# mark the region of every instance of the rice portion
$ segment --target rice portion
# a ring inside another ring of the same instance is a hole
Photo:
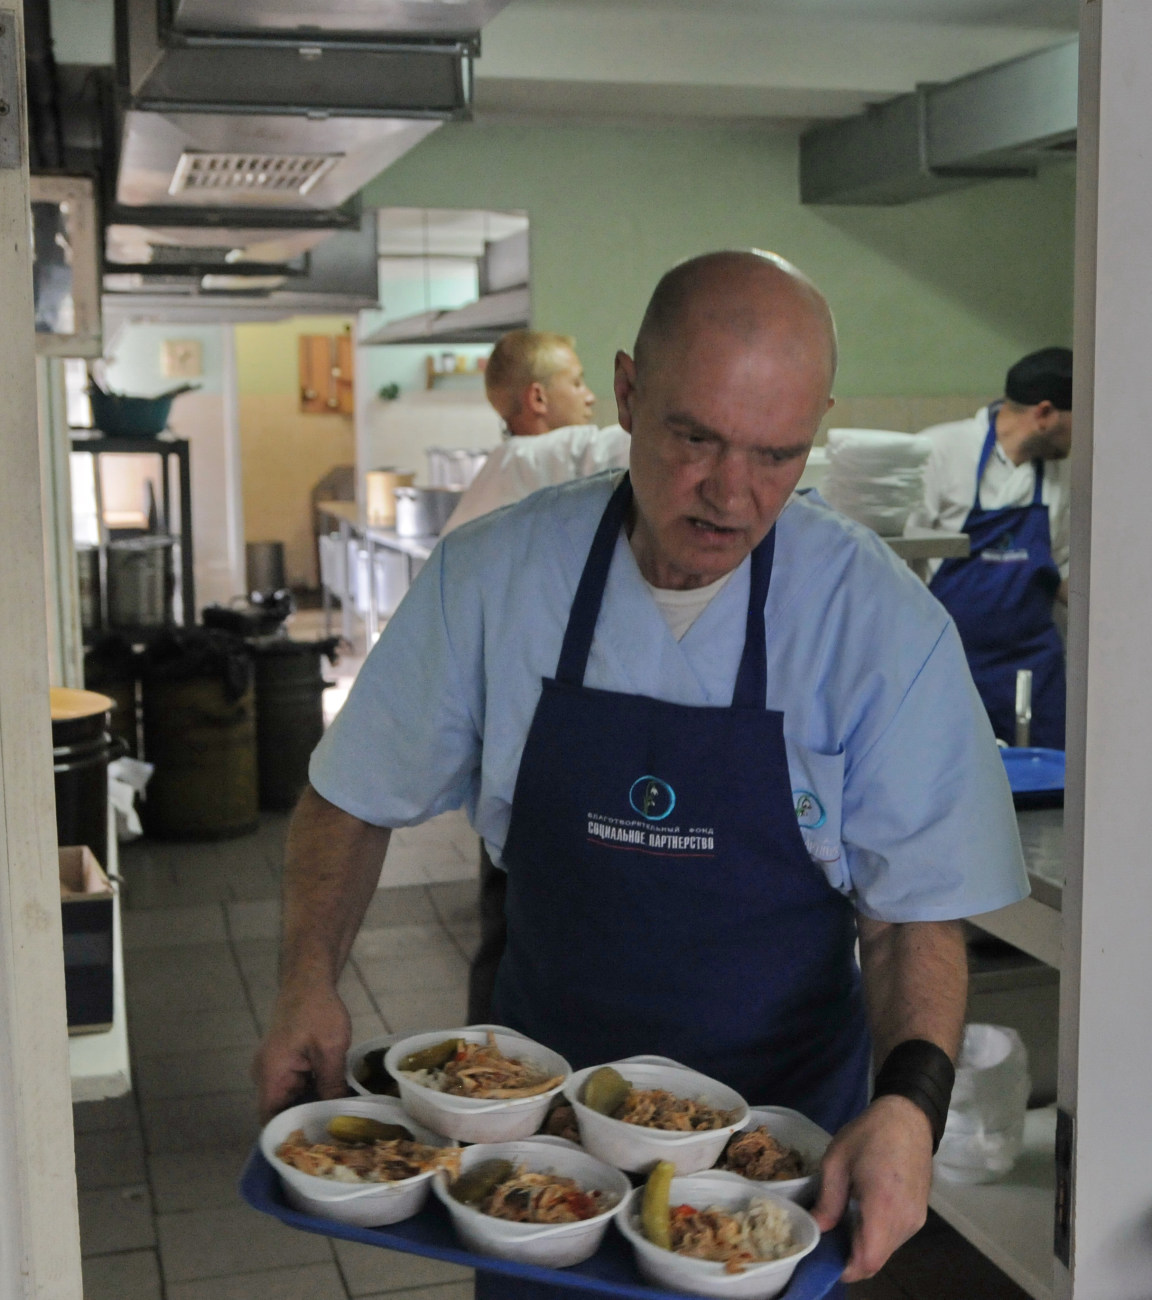
[[[725,1272],[741,1273],[748,1265],[781,1259],[795,1253],[799,1249],[792,1235],[789,1214],[781,1204],[763,1197],[752,1197],[743,1210],[729,1210],[719,1206],[698,1210],[688,1204],[673,1208],[671,1219],[672,1248],[676,1253],[725,1264]]]

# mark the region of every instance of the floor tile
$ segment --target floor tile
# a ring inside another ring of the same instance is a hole
[[[398,857],[394,859],[390,854],[382,869],[378,889],[408,886],[425,886],[427,879],[419,859],[406,856],[402,858]]]
[[[352,1026],[352,1034],[351,1043],[356,1044],[376,1038],[391,1032],[391,1025],[380,1015],[375,1013],[355,1016],[351,1018]]]
[[[240,901],[249,900],[271,901],[278,902],[281,896],[282,886],[279,875],[272,872],[266,863],[262,861],[251,863],[242,868],[229,870],[229,887],[231,899]]]
[[[229,935],[234,940],[256,938],[278,939],[280,932],[281,905],[278,898],[263,898],[255,900],[230,902],[226,907]]]
[[[450,926],[449,933],[464,958],[470,962],[479,948],[481,939],[481,929],[478,924]]]
[[[195,1210],[234,1207],[238,1200],[237,1185],[245,1162],[250,1152],[252,1142],[246,1142],[232,1149],[187,1151],[150,1155],[147,1161],[156,1213],[164,1214]]]
[[[101,1101],[78,1103],[73,1106],[73,1127],[76,1134],[103,1132],[139,1127],[139,1120],[135,1098],[131,1093],[122,1096]]]
[[[162,950],[166,957],[189,958],[195,956],[194,960],[141,963],[138,956],[132,965],[147,973],[130,981],[127,996],[129,1010],[179,1014],[188,1011],[235,1007],[243,1004],[244,988],[236,961],[228,945],[207,945]]]
[[[846,1289],[849,1300],[909,1300],[908,1294],[889,1280],[885,1270],[875,1277],[859,1283],[849,1285]]]
[[[293,1269],[277,1269],[265,1272],[171,1284],[167,1289],[167,1300],[346,1300],[346,1293],[339,1272],[333,1263],[307,1265]]]
[[[83,1288],[84,1300],[162,1300],[162,1286],[155,1250],[141,1250],[112,1255],[90,1256],[83,1259]]]
[[[83,1192],[78,1193],[81,1249],[83,1255],[96,1255],[150,1248],[156,1243],[151,1203],[147,1186],[143,1183],[134,1186]]]
[[[209,866],[202,865],[193,870],[184,869],[145,867],[129,867],[124,871],[125,882],[124,895],[125,909],[129,912],[222,903],[234,896],[230,886],[230,872],[214,864]]]
[[[466,881],[474,883],[478,880],[478,863],[457,856],[438,855],[424,859],[422,864],[425,876],[429,882],[455,882]]]
[[[143,1142],[139,1129],[135,1128],[74,1135],[77,1185],[83,1191],[145,1183],[147,1177]]]
[[[256,1024],[246,1004],[239,1007],[168,1016],[129,1013],[130,1046],[137,1058],[159,1055],[168,1055],[182,1051],[213,1050],[228,1048],[255,1048],[258,1036]]]
[[[230,1092],[249,1092],[252,1088],[250,1073],[252,1050],[249,1046],[146,1056],[137,1058],[134,1077],[137,1090],[142,1097],[150,1100]]]
[[[352,951],[356,960],[390,960],[394,958],[411,963],[415,959],[423,960],[426,954],[438,951],[447,951],[451,949],[450,937],[440,922],[428,925],[398,926],[359,933],[354,942]]]
[[[150,1155],[217,1149],[235,1150],[251,1144],[259,1134],[259,1124],[255,1091],[143,1101],[141,1106],[146,1146]]]
[[[126,951],[153,948],[223,942],[226,938],[223,909],[219,906],[203,905],[186,907],[162,908],[145,911],[128,911],[123,914],[123,940]]]
[[[239,1202],[235,1207],[158,1215],[157,1233],[166,1284],[214,1277],[222,1277],[329,1262],[331,1255],[327,1238],[293,1229]]]
[[[933,1300],[1017,1300],[1027,1300],[1026,1293],[932,1211],[925,1227],[894,1255],[884,1271],[885,1278],[912,1297],[929,1297]]]
[[[462,986],[453,990],[431,990],[424,992],[393,993],[376,995],[384,1019],[392,1032],[401,1033],[443,1028],[448,1029],[460,1027],[465,1023],[466,1005],[466,991]]]
[[[279,941],[270,937],[261,939],[253,938],[233,940],[232,948],[243,978],[249,983],[263,983],[275,986],[278,979],[279,955]]]
[[[428,891],[439,919],[448,927],[464,923],[476,923],[478,918],[478,886],[476,880],[460,880],[430,885]]]
[[[359,1243],[333,1239],[332,1244],[350,1295],[354,1297],[373,1295],[447,1283],[471,1282],[472,1271],[459,1266],[421,1256],[382,1249]]]
[[[378,889],[370,902],[360,933],[400,925],[428,925],[437,923],[437,914],[429,888],[421,884]]]
[[[366,959],[357,952],[355,958],[356,968],[379,1006],[381,994],[400,994],[436,990],[457,990],[466,981],[468,966],[459,949],[446,934],[436,945],[418,954],[393,956],[377,959]]]
[[[470,1280],[394,1292],[383,1292],[371,1297],[364,1297],[363,1300],[379,1300],[386,1296],[388,1300],[473,1300],[474,1292],[474,1282]]]

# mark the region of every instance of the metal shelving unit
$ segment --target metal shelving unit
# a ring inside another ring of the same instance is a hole
[[[117,454],[154,455],[161,457],[161,506],[166,527],[171,526],[173,498],[171,460],[175,459],[177,475],[175,498],[178,504],[179,529],[178,534],[181,623],[186,627],[193,627],[196,621],[196,607],[194,583],[189,440],[166,433],[154,438],[120,437],[94,432],[90,434],[74,431],[71,440],[72,451],[92,455],[94,462],[94,477],[101,552],[101,581],[105,591],[107,537],[104,521],[100,466],[100,456]],[[154,630],[141,630],[143,639]],[[132,629],[121,629],[131,635]]]

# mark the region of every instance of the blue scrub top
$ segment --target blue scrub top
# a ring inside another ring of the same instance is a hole
[[[1007,906],[1028,894],[1012,800],[1002,762],[952,621],[924,586],[876,535],[836,513],[814,493],[794,497],[778,521],[774,575],[765,611],[768,665],[767,707],[782,710],[794,805],[807,848],[832,883],[868,917],[892,922],[959,918]],[[544,678],[554,674],[572,599],[600,516],[620,475],[614,472],[545,490],[456,531],[441,541],[363,665],[346,704],[312,756],[310,782],[324,798],[368,823],[392,827],[412,825],[462,805],[497,862],[505,839],[520,758]],[[678,643],[645,585],[623,532],[618,540],[585,679],[586,685],[692,705],[729,706],[744,640],[750,564],[747,559]]]

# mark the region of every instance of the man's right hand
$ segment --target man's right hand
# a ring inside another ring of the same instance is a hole
[[[351,1022],[346,1008],[334,989],[326,985],[302,990],[281,989],[270,1027],[253,1060],[252,1075],[258,1089],[262,1123],[299,1100],[311,1090],[319,1099],[335,1099],[346,1095],[345,1058],[351,1039]]]

